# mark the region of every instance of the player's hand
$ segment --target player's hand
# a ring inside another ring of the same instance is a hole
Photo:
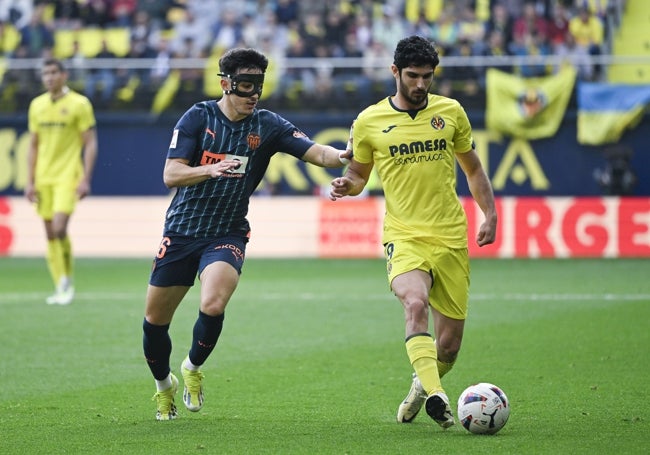
[[[339,177],[332,180],[331,184],[330,195],[330,199],[333,201],[348,195],[352,185],[352,183],[349,178],[343,177]]]
[[[346,149],[345,151],[341,151],[341,153],[339,153],[339,161],[344,165],[349,165],[351,160],[353,157],[353,153],[352,149]]]
[[[79,199],[80,200],[89,195],[90,193],[90,185],[86,180],[82,180],[79,184],[77,188],[77,195]]]
[[[476,241],[479,247],[494,243],[496,236],[496,223],[492,223],[485,221],[480,227],[476,237]]]
[[[38,201],[37,192],[36,194],[35,188],[33,184],[28,183],[25,187],[24,193],[26,197],[30,202],[34,203]]]
[[[219,177],[228,174],[232,173],[234,170],[239,169],[242,164],[242,162],[238,160],[228,159],[230,160],[222,160],[217,163],[210,165],[210,177],[213,178]]]

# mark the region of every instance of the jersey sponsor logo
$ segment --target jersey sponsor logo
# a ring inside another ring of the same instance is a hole
[[[258,148],[261,142],[261,138],[260,135],[251,133],[247,136],[247,140],[248,146],[251,150],[254,150]]]
[[[437,115],[432,118],[431,122],[431,126],[436,130],[442,130],[445,126],[445,122],[443,118]]]
[[[404,143],[397,145],[393,145],[389,146],[389,151],[396,165],[401,165],[414,164],[422,162],[445,160],[445,153],[430,153],[447,150],[446,139],[435,139],[423,141],[414,141],[410,143]]]
[[[176,148],[177,144],[178,135],[179,131],[178,129],[174,129],[171,141],[169,148],[174,149]]]
[[[306,134],[301,131],[297,129],[294,129],[292,135],[297,138],[306,138],[307,136]]]
[[[218,163],[226,158],[226,154],[222,153],[214,153],[207,150],[204,150],[201,158],[200,165],[209,165]]]
[[[426,152],[430,152],[442,150],[447,150],[447,146],[446,139],[437,139],[422,141],[415,141],[408,143],[404,143],[396,145],[389,145],[389,151],[392,157],[399,155],[401,156],[406,155],[418,154]]]
[[[387,133],[391,131],[391,130],[397,126],[398,125],[391,125],[389,126],[383,130],[382,129],[382,133]]]
[[[239,178],[243,177],[246,171],[248,161],[248,157],[224,153],[215,153],[205,149],[201,157],[200,165],[209,165],[218,163],[224,160],[235,160],[241,163],[236,169],[229,169],[222,177],[232,177]]]

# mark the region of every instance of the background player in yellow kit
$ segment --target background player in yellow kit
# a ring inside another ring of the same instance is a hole
[[[42,64],[42,81],[47,91],[32,100],[28,113],[28,127],[30,134],[30,141],[28,157],[28,175],[25,191],[26,198],[37,204],[37,212],[44,222],[47,239],[47,264],[56,288],[55,294],[47,298],[47,304],[70,304],[74,297],[73,276],[73,260],[71,244],[68,234],[68,223],[77,201],[89,194],[92,174],[97,154],[96,124],[92,105],[86,97],[67,88],[67,72],[60,60],[48,59]]]
[[[435,70],[439,62],[438,52],[428,40],[417,35],[402,39],[397,45],[391,70],[396,81],[397,93],[361,111],[353,125],[353,143],[354,157],[344,176],[333,180],[330,195],[333,200],[349,195],[357,195],[363,190],[375,166],[382,183],[386,204],[383,237],[390,287],[403,306],[405,315],[406,351],[415,372],[409,393],[398,409],[397,418],[398,422],[411,422],[423,406],[431,418],[445,429],[455,424],[449,401],[441,384],[441,378],[452,368],[460,348],[468,309],[469,269],[467,242],[467,220],[456,192],[456,161],[466,176],[471,193],[484,213],[485,220],[479,229],[476,240],[479,246],[494,243],[497,221],[492,187],[475,151],[470,123],[462,106],[455,100],[429,93]],[[429,311],[432,315],[434,339],[429,328]]]

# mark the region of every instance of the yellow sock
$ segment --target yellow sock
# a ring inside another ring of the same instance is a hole
[[[441,378],[449,372],[453,367],[455,363],[455,360],[451,362],[448,363],[437,360],[437,366],[440,379]]]
[[[46,260],[50,274],[55,286],[58,286],[61,278],[65,273],[64,255],[63,250],[62,241],[58,238],[53,240],[48,240]]]
[[[407,354],[414,369],[426,393],[430,395],[431,393],[443,391],[439,375],[437,363],[437,352],[433,338],[428,334],[420,334],[409,338],[406,342],[406,346]]]
[[[61,240],[63,256],[64,260],[64,275],[71,279],[73,275],[73,268],[74,264],[73,259],[71,243],[69,236],[67,236]]]

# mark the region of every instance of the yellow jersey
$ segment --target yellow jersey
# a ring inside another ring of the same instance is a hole
[[[61,98],[53,101],[49,93],[45,93],[34,98],[30,104],[28,114],[28,128],[31,133],[36,133],[38,137],[38,152],[35,173],[35,181],[36,185],[66,182],[77,183],[83,174],[82,152],[83,144],[82,134],[96,125],[92,104],[86,97],[69,89]]]
[[[373,163],[382,184],[386,205],[383,235],[383,244],[398,239],[419,238],[434,244],[454,248],[467,248],[467,219],[456,192],[456,164],[455,153],[465,153],[473,150],[474,146],[470,122],[462,106],[455,100],[429,93],[427,105],[419,110],[407,111],[398,109],[388,97],[362,111],[355,120],[353,132],[354,159],[361,163]]]

